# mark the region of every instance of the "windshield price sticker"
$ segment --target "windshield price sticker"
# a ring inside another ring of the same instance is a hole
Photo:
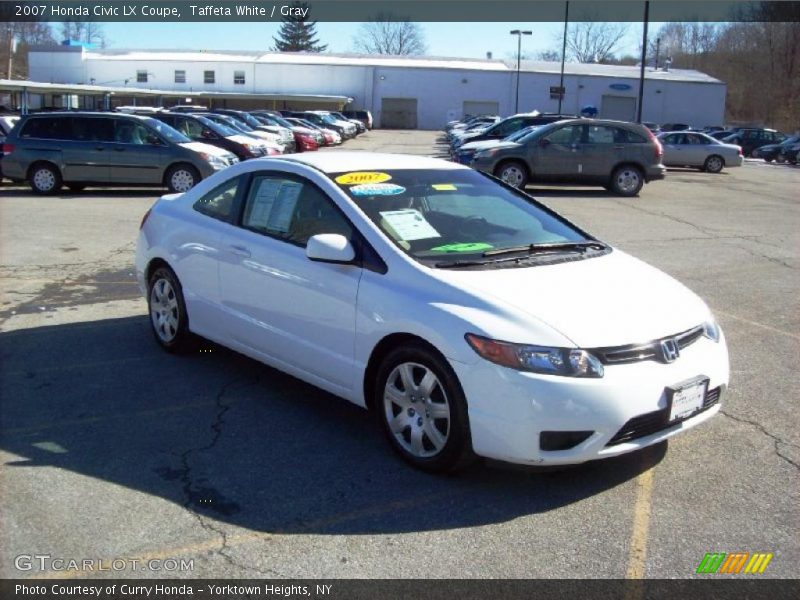
[[[390,234],[397,240],[408,241],[436,238],[441,237],[437,230],[430,224],[418,210],[414,209],[403,209],[405,210],[387,211],[380,212],[384,222],[382,223]]]
[[[344,185],[370,184],[377,183],[382,183],[391,180],[391,175],[381,172],[352,172],[340,175],[335,178],[336,183]]]
[[[455,185],[453,184],[432,184],[432,186],[431,186],[434,190],[441,191],[456,191],[457,189]]]

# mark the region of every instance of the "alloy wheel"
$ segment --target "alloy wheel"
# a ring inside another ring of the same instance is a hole
[[[450,431],[451,414],[449,401],[443,385],[431,369],[418,363],[404,362],[394,368],[387,379],[384,390],[384,408],[386,421],[392,434],[403,449],[416,458],[430,458],[440,453],[447,442]]]
[[[153,284],[150,295],[150,309],[152,325],[159,339],[166,343],[172,342],[178,333],[179,323],[179,309],[177,296],[170,282],[166,279],[160,278]]]

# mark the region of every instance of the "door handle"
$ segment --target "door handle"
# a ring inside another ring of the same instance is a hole
[[[249,258],[252,255],[248,248],[240,245],[230,245],[229,250],[232,254],[243,257]]]

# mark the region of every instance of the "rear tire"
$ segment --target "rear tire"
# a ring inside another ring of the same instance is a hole
[[[151,328],[158,343],[166,351],[172,353],[184,352],[190,349],[193,341],[193,337],[188,328],[188,317],[180,283],[173,271],[168,267],[163,266],[156,269],[149,278],[148,285],[148,310],[150,317]]]
[[[389,443],[402,459],[420,470],[435,473],[453,472],[469,465],[476,458],[472,450],[466,401],[457,377],[448,363],[428,347],[419,343],[412,343],[393,350],[383,360],[378,370],[373,405]]]
[[[196,168],[187,164],[179,164],[170,167],[165,177],[166,186],[171,193],[183,193],[189,190],[202,179]]]
[[[51,195],[56,193],[61,189],[63,181],[59,171],[55,166],[47,163],[38,163],[31,167],[28,180],[32,190],[35,194],[42,195]]]
[[[518,189],[524,190],[528,182],[528,171],[524,164],[518,161],[510,161],[500,164],[495,170],[495,175],[506,183]]]
[[[619,195],[627,197],[636,196],[644,185],[644,176],[642,172],[638,167],[627,165],[623,165],[615,169],[612,174],[611,179],[610,186],[613,192]]]
[[[704,165],[704,171],[711,173],[717,173],[721,172],[724,166],[725,162],[723,158],[717,155],[712,155],[706,158]]]

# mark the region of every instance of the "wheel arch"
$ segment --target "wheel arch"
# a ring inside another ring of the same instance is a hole
[[[189,161],[184,159],[177,159],[165,167],[162,176],[162,185],[165,187],[169,187],[169,183],[168,179],[173,169],[182,166],[188,167],[190,169],[196,174],[198,178],[195,185],[204,179],[204,178],[200,170]]]
[[[26,171],[25,179],[28,180],[30,179],[34,169],[39,166],[50,166],[56,170],[63,181],[63,174],[61,170],[57,164],[51,160],[45,159],[38,159],[31,163]]]
[[[448,359],[439,349],[427,340],[415,334],[404,332],[396,332],[385,336],[374,347],[368,359],[363,378],[362,386],[366,408],[371,411],[374,409],[374,401],[376,378],[383,359],[393,350],[401,346],[411,343],[420,344],[438,356],[445,364],[449,364]],[[461,385],[456,375],[455,380]]]
[[[520,165],[524,170],[529,180],[532,178],[532,172],[528,163],[525,159],[518,157],[512,157],[505,157],[499,160],[496,164],[493,169],[493,173],[497,173],[503,166],[509,163],[515,163]]]

